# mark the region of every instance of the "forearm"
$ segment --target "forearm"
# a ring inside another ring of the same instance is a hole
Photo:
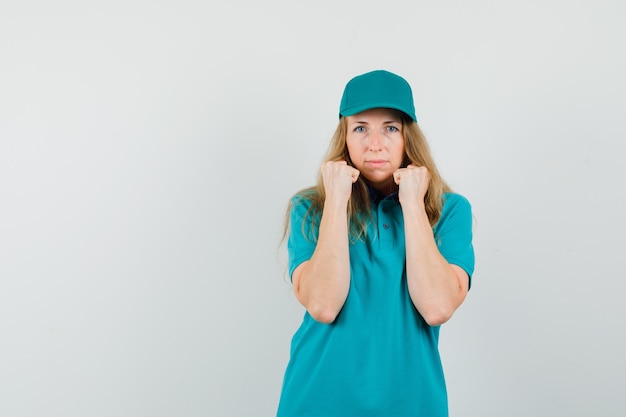
[[[333,322],[345,302],[350,287],[350,272],[348,238],[348,225],[345,202],[337,202],[327,199],[324,208],[321,219],[317,244],[311,259],[302,265],[301,271],[296,271],[299,275],[296,289],[296,294],[299,300],[316,320],[327,323]]]
[[[430,223],[422,202],[403,206],[405,228],[407,282],[409,293],[413,303],[422,316],[429,325],[438,325],[447,321],[462,302],[467,292],[467,288],[462,281],[462,276],[464,272],[448,263],[438,250]]]

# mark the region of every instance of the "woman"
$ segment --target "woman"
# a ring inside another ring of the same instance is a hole
[[[452,192],[438,173],[416,119],[411,88],[404,78],[386,71],[373,71],[354,78],[346,85],[340,107],[340,119],[316,186],[298,193],[291,201],[288,220],[289,270],[296,298],[306,309],[303,322],[292,339],[290,360],[285,374],[278,412],[278,417],[339,416],[343,417],[392,416],[448,416],[446,387],[438,349],[439,326],[447,321],[463,301],[468,291],[474,266],[471,207],[465,198]]]

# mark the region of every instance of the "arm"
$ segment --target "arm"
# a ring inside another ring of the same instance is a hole
[[[317,245],[311,258],[298,266],[291,275],[295,294],[298,300],[315,320],[325,323],[332,323],[341,310],[348,294],[350,283],[350,268],[348,236],[347,203],[351,192],[352,184],[358,178],[359,172],[342,161],[325,163],[322,168],[326,197],[320,223]]]
[[[400,184],[405,181],[404,190],[401,185],[400,200],[403,212],[405,227],[407,280],[409,293],[413,303],[426,322],[432,326],[445,323],[464,300],[469,288],[469,276],[461,267],[448,263],[439,251],[424,207],[424,198],[430,178],[426,168],[410,166],[400,172],[396,179]]]

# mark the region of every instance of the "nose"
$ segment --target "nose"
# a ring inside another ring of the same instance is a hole
[[[370,136],[369,150],[374,151],[378,151],[382,150],[382,142],[383,138],[381,133],[375,130],[374,130]]]

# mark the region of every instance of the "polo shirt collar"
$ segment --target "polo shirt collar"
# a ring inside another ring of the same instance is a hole
[[[374,205],[377,206],[381,201],[385,200],[389,200],[399,202],[398,192],[394,192],[386,196],[368,184],[367,187],[370,198],[370,202]]]

